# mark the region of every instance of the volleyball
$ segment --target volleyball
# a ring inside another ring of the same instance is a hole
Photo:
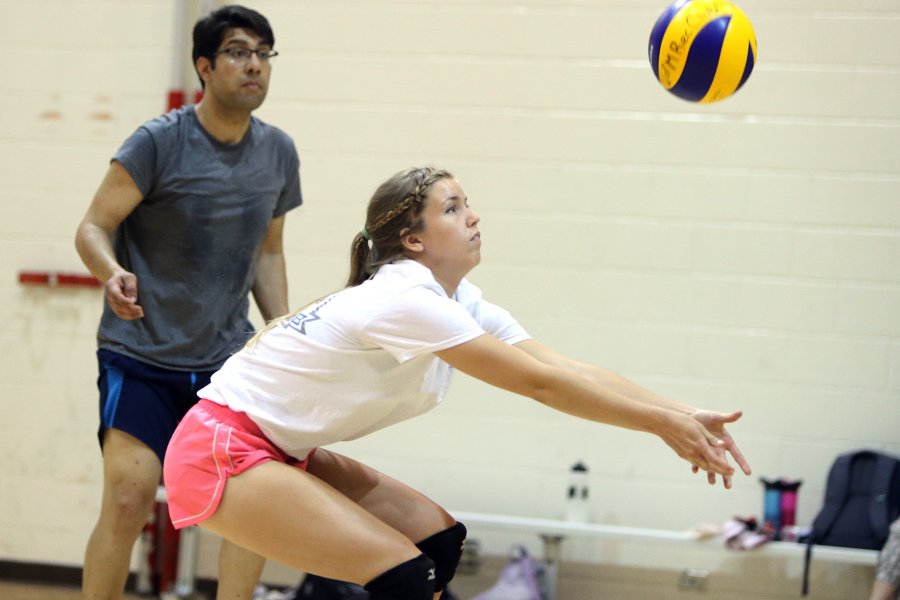
[[[726,0],[677,0],[660,15],[651,32],[649,42],[649,59],[655,76],[665,89],[684,100],[700,103],[709,103],[722,100],[734,94],[748,79],[756,62],[757,48],[756,36],[749,19],[737,6]]]

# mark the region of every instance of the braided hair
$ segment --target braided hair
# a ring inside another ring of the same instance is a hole
[[[423,222],[420,216],[430,187],[439,180],[453,177],[450,172],[430,167],[408,168],[396,174],[380,185],[372,196],[368,206],[366,224],[352,241],[350,256],[351,267],[346,286],[351,287],[358,285],[375,273],[379,267],[404,255],[400,232],[414,233],[421,230]]]

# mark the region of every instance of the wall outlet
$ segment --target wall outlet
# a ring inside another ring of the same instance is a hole
[[[687,590],[699,592],[705,592],[707,589],[707,584],[709,573],[707,570],[697,569],[684,569],[681,574],[678,583],[678,588],[682,590]]]

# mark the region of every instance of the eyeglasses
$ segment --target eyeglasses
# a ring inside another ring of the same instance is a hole
[[[216,52],[213,56],[216,56],[224,54],[229,62],[233,64],[243,64],[250,60],[251,55],[256,54],[259,61],[265,63],[270,59],[278,55],[277,51],[262,48],[256,49],[252,49],[245,47],[234,46],[222,49]]]

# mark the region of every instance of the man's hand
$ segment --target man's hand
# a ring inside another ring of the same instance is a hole
[[[107,280],[105,287],[106,298],[113,312],[120,318],[124,320],[131,320],[143,317],[144,313],[142,307],[137,304],[137,277],[132,273],[125,271],[119,271]]]

